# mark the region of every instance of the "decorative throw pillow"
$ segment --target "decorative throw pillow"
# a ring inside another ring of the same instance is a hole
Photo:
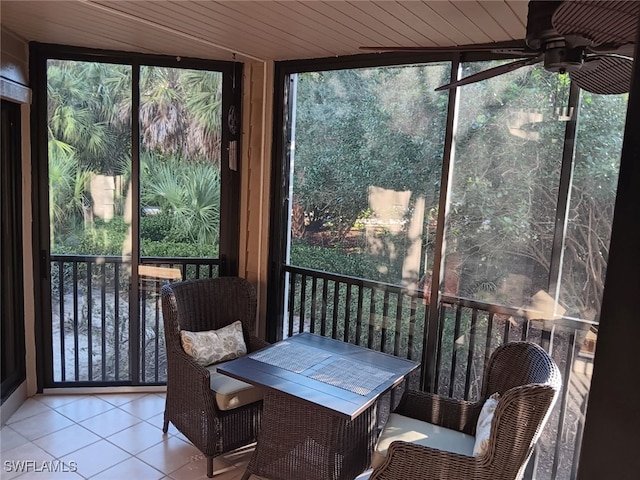
[[[186,353],[193,357],[196,362],[204,366],[240,357],[248,353],[244,340],[241,321],[237,321],[229,325],[216,330],[194,332],[183,330],[181,332],[181,340],[182,346]]]
[[[473,452],[474,456],[481,456],[486,454],[488,450],[491,427],[491,425],[495,411],[499,401],[500,394],[496,392],[489,397],[485,402],[481,410],[477,423],[475,441]]]

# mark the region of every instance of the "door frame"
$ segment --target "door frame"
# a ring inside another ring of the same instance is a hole
[[[22,209],[22,193],[21,104],[2,97],[2,162],[0,178],[1,190],[0,207],[3,213],[2,262],[2,279],[1,283],[2,293],[2,346],[3,368],[10,368],[11,372],[6,372],[6,377],[2,382],[2,392],[0,404],[4,403],[26,378],[26,357],[24,311],[24,280],[22,254],[23,236]]]

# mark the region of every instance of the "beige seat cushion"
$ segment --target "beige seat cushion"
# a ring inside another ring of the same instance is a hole
[[[393,413],[389,417],[379,438],[372,457],[372,467],[376,467],[383,463],[390,445],[394,441],[403,441],[426,446],[437,449],[461,454],[468,456],[473,456],[475,437],[456,431]]]
[[[204,368],[210,371],[210,387],[215,393],[215,397],[217,405],[220,410],[229,410],[237,408],[263,399],[263,393],[261,389],[250,384],[238,380],[217,372],[217,367],[224,364],[224,362],[213,365],[210,365]]]
[[[373,471],[373,469],[368,469],[355,478],[355,480],[369,480],[371,475]]]

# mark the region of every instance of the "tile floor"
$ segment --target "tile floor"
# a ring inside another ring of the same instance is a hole
[[[14,478],[43,480],[72,479],[122,480],[187,480],[206,479],[206,462],[202,453],[171,425],[166,436],[162,431],[164,404],[164,393],[118,394],[84,395],[38,395],[27,400],[0,430],[0,478],[9,480]],[[215,480],[240,480],[253,450],[249,447],[214,459],[214,471],[230,469],[215,476]],[[260,480],[255,475],[250,480]]]

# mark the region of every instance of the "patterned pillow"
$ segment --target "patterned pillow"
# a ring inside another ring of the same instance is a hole
[[[199,364],[205,366],[220,362],[237,358],[246,354],[247,350],[244,340],[241,321],[237,321],[229,325],[216,330],[193,332],[181,330],[181,341],[183,349]]]

